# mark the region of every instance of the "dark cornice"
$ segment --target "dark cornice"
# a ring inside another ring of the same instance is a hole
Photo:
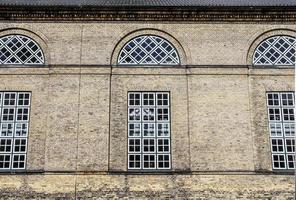
[[[172,7],[18,7],[14,6],[12,7],[0,7],[0,20],[3,21],[195,21],[208,22],[206,21],[217,22],[225,21],[230,22],[296,22],[296,7],[217,7],[178,7],[180,8]]]

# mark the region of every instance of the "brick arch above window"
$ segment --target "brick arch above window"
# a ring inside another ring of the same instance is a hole
[[[11,34],[4,36],[0,37],[0,63],[1,65],[5,64],[20,65],[40,65],[44,64],[45,60],[44,59],[44,55],[42,50],[38,43],[36,42],[31,38],[27,36],[18,34]]]

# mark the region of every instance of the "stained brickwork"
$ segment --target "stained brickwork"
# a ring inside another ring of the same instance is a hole
[[[294,70],[285,68],[267,69],[252,68],[250,59],[255,45],[261,39],[272,33],[294,34],[296,28],[295,24],[207,23],[193,23],[137,22],[127,23],[113,22],[65,23],[15,22],[13,23],[0,23],[0,36],[13,33],[27,34],[40,44],[44,52],[46,63],[43,67],[28,66],[24,67],[4,66],[0,68],[0,91],[32,91],[32,99],[28,151],[27,170],[30,174],[13,175],[8,173],[0,175],[0,199],[103,199],[114,198],[137,199],[235,199],[239,198],[254,199],[292,199],[294,194],[294,180],[292,174],[273,174],[272,169],[265,95],[267,91],[294,91]],[[127,95],[129,91],[169,91],[171,99],[171,112],[172,169],[170,173],[157,175],[151,174],[127,174]],[[159,34],[169,40],[178,49],[182,65],[173,67],[153,67],[149,66],[135,67],[120,67],[115,65],[120,48],[129,38],[146,33]]]
[[[0,176],[0,188],[1,195],[0,199],[81,199],[145,199],[149,200],[156,199],[241,199],[269,199],[292,200],[294,191],[294,179],[290,176],[262,175],[162,175],[158,176],[152,175],[79,175],[26,175],[20,176],[13,175],[9,176]]]

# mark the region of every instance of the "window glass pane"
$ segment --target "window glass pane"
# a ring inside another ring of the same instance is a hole
[[[11,158],[11,154],[1,154],[0,152],[0,169],[10,169]]]
[[[139,108],[129,108],[129,120],[132,121],[141,121],[141,109]]]
[[[129,169],[141,169],[141,154],[129,154],[128,158]]]
[[[129,133],[129,137],[141,137],[141,123],[129,123],[128,131]]]
[[[28,133],[28,123],[16,123],[15,128],[15,137],[27,137]]]
[[[268,96],[268,106],[279,106],[280,98],[279,93],[270,93],[266,96]]]
[[[146,137],[154,137],[155,135],[155,123],[143,123],[143,136]]]
[[[143,169],[155,169],[156,167],[155,163],[156,161],[155,155],[153,154],[143,154]]]
[[[12,150],[12,139],[11,139],[4,138],[0,139],[0,153],[10,153]]]
[[[295,169],[295,155],[293,154],[288,154],[287,157],[287,163],[288,169]]]
[[[1,128],[0,137],[11,137],[13,136],[14,128],[14,124],[12,123],[1,123]]]
[[[274,169],[286,169],[286,166],[285,155],[281,154],[277,155],[279,154],[273,154],[273,163]]]
[[[170,130],[169,123],[158,123],[157,126],[157,132],[159,137],[166,137],[170,136]]]
[[[269,126],[270,126],[269,128],[270,132],[270,136],[274,137],[279,136],[279,137],[283,135],[282,130],[282,124],[280,123],[270,123]]]
[[[269,120],[272,121],[280,121],[281,119],[281,113],[279,108],[269,108]]]
[[[289,153],[294,153],[295,151],[295,139],[288,138],[290,139],[285,139],[286,141],[286,152]]]
[[[145,108],[145,106],[142,110],[142,113],[143,119],[141,120],[146,121],[155,121],[155,108]]]

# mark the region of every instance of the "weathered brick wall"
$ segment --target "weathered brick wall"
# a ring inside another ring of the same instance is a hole
[[[148,199],[152,200],[157,199],[252,199],[292,200],[294,196],[294,180],[292,176],[262,175],[173,175],[81,175],[22,175],[0,176],[0,200],[25,199],[119,199]]]
[[[246,65],[247,59],[248,51],[256,39],[274,33],[279,34],[279,29],[281,34],[295,35],[296,24],[290,23],[283,24],[243,23],[223,23],[219,24],[215,23],[176,23],[172,22],[168,23],[154,22],[155,23],[132,22],[116,22],[108,23],[104,22],[72,23],[37,23],[39,22],[29,23],[10,22],[8,23],[0,23],[0,30],[5,30],[0,32],[0,36],[18,31],[24,34],[28,34],[34,39],[43,45],[46,55],[47,63],[54,65],[110,65],[114,49],[125,37],[138,31],[139,34],[151,33],[163,35],[172,42],[175,46],[180,47],[178,51],[186,57],[182,60],[182,64],[197,65]],[[114,55],[115,61],[118,55]],[[17,31],[11,30],[16,27]]]
[[[253,42],[265,32],[274,29],[296,29],[294,24],[209,24],[187,23],[67,23],[28,23],[0,23],[0,29],[20,28],[32,31],[14,29],[0,32],[0,36],[11,33],[28,34],[42,45],[46,58],[46,63],[44,67],[15,68],[11,66],[0,68],[0,90],[17,90],[32,91],[32,97],[27,167],[28,171],[45,171],[45,174],[18,175],[0,174],[0,199],[78,198],[83,199],[121,197],[140,199],[175,198],[184,199],[212,198],[233,199],[241,198],[282,199],[292,199],[294,190],[293,175],[273,175],[271,169],[271,160],[265,95],[266,91],[290,91],[294,89],[294,69],[254,69],[246,65],[251,65],[250,57]],[[172,131],[172,171],[192,172],[186,175],[106,175],[106,171],[127,171],[127,91],[171,91]],[[116,64],[118,50],[116,46],[125,35],[142,28],[149,28],[133,34],[149,33],[150,29],[159,29],[150,32],[166,35],[179,50],[183,66],[179,67],[159,67],[135,68],[110,66]],[[263,175],[260,170],[270,172]],[[80,173],[73,176],[73,172]]]

